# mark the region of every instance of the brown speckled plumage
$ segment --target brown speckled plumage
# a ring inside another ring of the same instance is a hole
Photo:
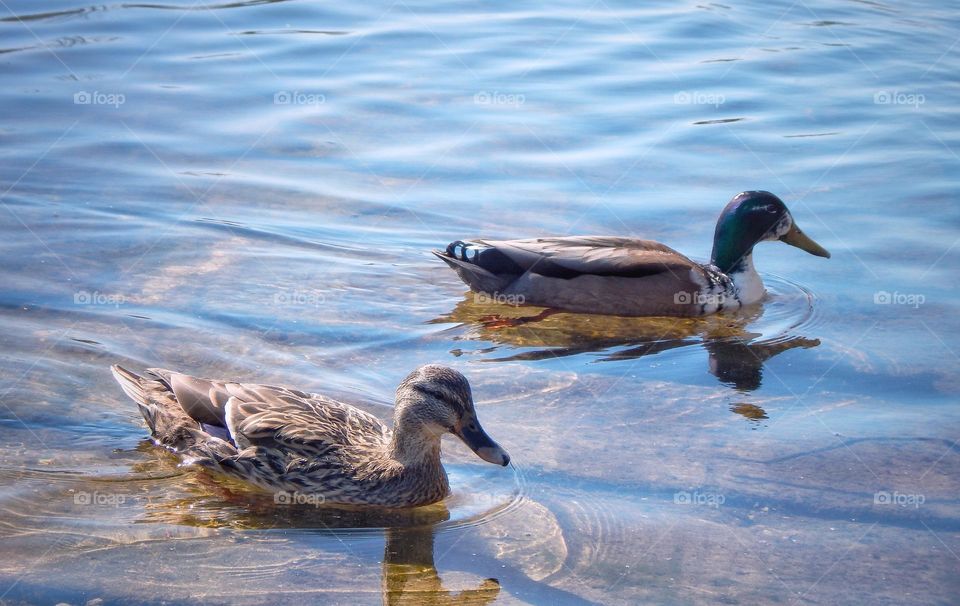
[[[248,482],[278,495],[278,501],[407,507],[432,503],[443,499],[450,489],[440,459],[440,438],[444,432],[453,432],[486,461],[507,465],[509,456],[482,431],[476,418],[469,382],[459,372],[441,366],[427,365],[412,372],[397,389],[394,431],[390,432],[375,416],[324,396],[281,387],[208,380],[156,368],[139,375],[115,365],[111,370],[125,392],[138,404],[156,442],[181,456],[185,464],[196,464]]]

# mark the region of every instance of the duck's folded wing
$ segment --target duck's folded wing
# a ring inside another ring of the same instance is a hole
[[[216,381],[155,368],[149,372],[164,382],[173,393],[179,406],[208,433],[219,435],[221,430],[229,435],[222,435],[241,449],[253,444],[309,444],[352,445],[386,440],[386,428],[374,415],[323,396],[279,386]]]
[[[592,275],[622,277],[643,277],[665,273],[686,277],[691,269],[699,268],[696,263],[667,246],[655,241],[628,238],[593,236],[583,236],[501,241],[481,241],[485,245],[495,248],[526,271],[557,278],[572,278],[582,275]]]
[[[374,416],[351,406],[317,395],[294,396],[289,391],[281,397],[273,397],[264,401],[250,400],[232,395],[224,405],[226,425],[233,441],[241,449],[251,446],[263,446],[297,452],[310,451],[311,455],[319,456],[327,452],[347,447],[382,448],[387,441],[387,428]],[[267,395],[271,395],[268,390],[259,389]],[[243,386],[257,388],[266,386]]]
[[[200,423],[226,427],[226,403],[232,396],[244,402],[262,402],[268,405],[309,400],[313,395],[300,391],[278,386],[219,381],[201,378],[152,367],[148,372],[166,383],[175,396],[178,403],[189,416]]]

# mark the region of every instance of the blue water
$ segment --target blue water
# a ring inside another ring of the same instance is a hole
[[[933,2],[554,3],[367,2],[351,7],[304,1],[87,5],[75,0],[3,1],[0,5],[0,357],[0,603],[263,603],[420,603],[454,596],[480,603],[764,603],[947,604],[955,601],[960,548],[958,247],[960,174],[960,14],[953,5]],[[278,511],[186,469],[143,442],[143,423],[106,370],[111,363],[175,368],[203,376],[287,384],[366,403],[387,418],[395,385],[415,365],[433,361],[454,366],[470,377],[484,426],[514,457],[512,469],[488,467],[453,440],[443,446],[455,494],[442,506],[398,516]],[[804,230],[834,254],[828,261],[773,242],[760,245],[754,258],[772,296],[761,308],[740,316],[693,320],[642,320],[562,314],[518,327],[492,327],[488,318],[533,315],[537,310],[479,303],[429,251],[458,238],[606,234],[657,239],[696,259],[708,258],[716,215],[731,196],[749,188],[781,195]]]

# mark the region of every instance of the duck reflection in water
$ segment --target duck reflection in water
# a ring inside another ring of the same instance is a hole
[[[692,345],[702,345],[709,357],[708,369],[720,382],[741,391],[753,391],[762,384],[764,362],[783,352],[797,347],[807,349],[821,345],[819,340],[788,334],[766,339],[747,328],[764,314],[761,306],[735,313],[693,318],[653,317],[624,317],[566,313],[556,310],[511,306],[476,302],[473,295],[468,295],[451,313],[430,321],[434,323],[454,323],[471,328],[465,337],[524,349],[517,353],[489,359],[496,361],[541,360],[580,354],[601,353],[600,361],[634,359]],[[497,350],[497,346],[468,353],[491,354]],[[457,349],[454,355],[468,355],[466,351]]]
[[[445,589],[434,564],[434,546],[433,527],[420,527],[410,528],[387,528],[383,565],[382,588],[383,603],[389,605],[484,605],[492,602],[499,596],[500,584],[496,579],[486,578],[477,588],[454,592]]]
[[[383,530],[385,539],[381,586],[383,605],[484,605],[495,601],[501,591],[497,579],[487,578],[473,588],[451,591],[445,588],[434,562],[434,534],[437,525],[450,519],[450,512],[442,502],[427,506],[405,509],[386,509],[369,507],[278,505],[271,496],[251,492],[240,484],[203,470],[186,471],[178,466],[175,458],[157,450],[149,440],[144,440],[136,450],[157,458],[133,466],[133,472],[156,478],[177,477],[177,483],[183,491],[180,498],[148,499],[144,521],[205,528],[229,527],[235,529],[293,529],[325,533],[354,532],[358,529]]]

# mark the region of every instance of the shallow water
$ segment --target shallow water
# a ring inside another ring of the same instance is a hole
[[[85,5],[74,0],[1,2],[0,181],[0,603],[294,603],[317,598],[336,603],[664,603],[949,604],[960,593],[960,427],[957,287],[960,165],[958,12],[948,4],[867,2],[490,4],[375,2],[345,8],[304,1]],[[145,442],[142,422],[107,370],[114,363],[182,369],[200,375],[286,384],[345,397],[388,417],[394,386],[417,363],[449,363],[470,377],[484,426],[514,457],[510,469],[486,465],[452,439],[443,446],[454,494],[441,505],[401,513],[276,506],[177,463]],[[429,251],[457,238],[608,233],[657,239],[700,260],[709,255],[715,217],[730,196],[744,189],[769,189],[784,198],[802,228],[834,254],[828,261],[779,244],[762,244],[755,257],[771,298],[745,313],[696,320],[611,318],[562,314],[512,327],[496,321],[539,312],[476,300]]]

